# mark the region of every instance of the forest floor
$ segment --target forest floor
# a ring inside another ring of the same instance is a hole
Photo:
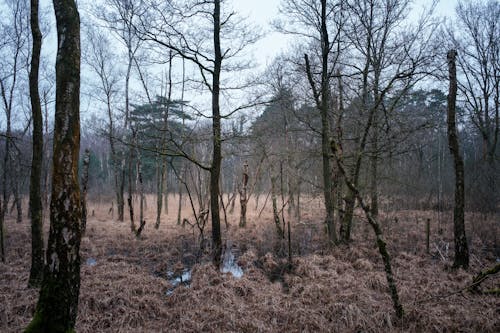
[[[175,199],[171,198],[170,214],[164,215],[159,230],[154,229],[154,199],[149,197],[146,217],[147,223],[141,238],[137,239],[131,232],[129,222],[117,222],[108,213],[109,205],[89,204],[89,218],[86,236],[82,239],[81,256],[81,285],[79,309],[76,328],[78,332],[359,332],[500,332],[500,297],[470,293],[466,289],[477,272],[492,266],[499,260],[498,238],[500,234],[499,217],[467,214],[466,220],[471,250],[471,268],[467,271],[450,269],[453,252],[451,213],[442,214],[442,235],[438,234],[437,211],[395,211],[381,214],[381,221],[387,237],[395,275],[405,313],[402,322],[395,318],[382,264],[371,232],[362,216],[358,216],[353,232],[353,242],[348,246],[326,247],[321,220],[323,209],[318,201],[304,201],[300,222],[292,216],[285,215],[291,222],[293,268],[288,270],[286,244],[277,238],[270,209],[266,208],[259,218],[259,209],[249,213],[247,228],[238,228],[239,212],[228,213],[229,229],[223,228],[227,260],[232,254],[243,275],[217,272],[211,263],[208,250],[200,251],[196,229],[176,225]],[[0,263],[0,332],[22,332],[33,315],[39,291],[27,288],[30,263],[30,234],[29,219],[18,225],[12,216],[6,220],[7,264]],[[426,253],[425,227],[427,218],[431,219],[430,255]],[[485,289],[500,286],[500,276],[494,276],[480,286]],[[248,207],[251,212],[256,203],[250,202]],[[190,218],[187,210],[182,215]],[[208,226],[205,235],[210,237]],[[180,284],[180,275],[185,277]]]

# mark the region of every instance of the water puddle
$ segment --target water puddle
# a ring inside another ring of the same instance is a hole
[[[91,266],[91,267],[96,265],[97,263],[96,259],[94,258],[87,258],[85,263],[87,266]]]
[[[177,287],[183,285],[181,286],[189,287],[190,285],[192,276],[191,275],[191,270],[185,269],[187,270],[183,270],[181,274],[175,274],[171,271],[167,271],[167,274],[168,280],[172,286],[173,287],[169,288],[166,292],[167,297],[168,296],[172,295],[174,291]]]
[[[232,251],[231,250],[227,250],[224,255],[223,262],[223,264],[221,268],[221,272],[224,273],[228,273],[232,274],[235,278],[239,279],[243,276],[243,272],[242,268],[238,265],[235,259],[235,257]]]
[[[174,292],[179,286],[183,286],[189,288],[191,283],[192,277],[192,271],[189,267],[180,272],[178,271],[169,270],[161,272],[156,271],[154,275],[162,277],[168,280],[171,286],[165,293],[167,296],[171,296]],[[242,268],[238,265],[237,261],[237,257],[234,251],[238,253],[236,248],[234,249],[230,246],[228,246],[226,251],[224,252],[223,261],[220,272],[224,274],[231,274],[234,278],[238,279],[242,277],[244,273]]]

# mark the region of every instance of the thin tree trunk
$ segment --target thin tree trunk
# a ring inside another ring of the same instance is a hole
[[[370,160],[370,193],[371,205],[370,207],[372,216],[376,219],[378,216],[379,211],[378,204],[378,138],[379,134],[378,117],[377,113],[375,111],[374,117],[372,139],[372,154]]]
[[[355,199],[357,199],[364,212],[367,219],[375,234],[378,248],[384,264],[384,268],[393,304],[394,309],[398,318],[402,318],[404,314],[403,308],[399,298],[397,287],[393,273],[389,253],[388,254],[386,243],[383,237],[382,231],[378,222],[372,215],[369,207],[365,204],[361,195],[355,184],[348,179],[343,163],[343,159],[341,154],[342,150],[333,141],[331,145],[335,156],[339,170],[344,178],[346,184],[354,195]]]
[[[30,275],[28,283],[28,287],[39,287],[42,280],[44,260],[43,221],[43,209],[41,195],[41,182],[43,158],[43,123],[41,106],[38,86],[39,68],[42,39],[42,35],[39,26],[38,17],[39,5],[38,0],[31,0],[31,6],[30,21],[33,40],[31,66],[29,76],[30,94],[30,98],[32,110],[33,128],[32,143],[33,147],[32,152],[32,159],[30,179],[30,190],[29,205],[31,221],[32,246]]]
[[[275,224],[278,237],[284,239],[284,231],[281,225],[281,222],[277,206],[277,198],[276,183],[277,177],[271,175],[271,195],[273,214],[273,219]]]
[[[460,153],[456,123],[456,101],[457,89],[456,66],[456,56],[457,54],[455,50],[450,50],[447,55],[449,71],[450,86],[449,87],[447,114],[449,148],[454,160],[455,178],[455,196],[454,219],[454,235],[455,249],[454,268],[462,267],[467,270],[469,263],[469,257],[467,241],[465,232],[464,215],[464,168],[463,159]]]
[[[0,256],[3,263],[7,262],[6,261],[6,257],[4,241],[4,215],[3,210],[1,204],[2,206],[1,198],[0,200]]]
[[[177,221],[177,225],[180,225],[181,223],[181,218],[182,200],[182,182],[180,178],[181,177],[179,174],[178,185],[178,204]],[[184,174],[186,173],[184,172],[183,172]]]
[[[248,164],[249,163],[245,162],[243,167],[242,182],[241,190],[239,191],[240,197],[240,204],[241,208],[240,215],[240,220],[239,227],[245,227],[246,225],[246,214],[248,198],[247,197],[247,187],[249,178],[248,173]]]
[[[86,199],[88,184],[88,176],[90,160],[90,149],[85,149],[83,164],[82,176],[81,185],[82,189],[81,191],[82,213],[82,225],[81,229],[82,237],[85,235],[87,222],[87,204]]]
[[[222,156],[221,151],[221,119],[219,102],[220,84],[220,78],[222,59],[220,36],[221,23],[220,20],[220,0],[214,0],[214,7],[213,17],[214,27],[213,33],[214,51],[214,65],[212,81],[212,121],[213,131],[212,135],[213,147],[213,152],[212,163],[210,171],[210,198],[212,225],[213,257],[215,265],[219,266],[221,262],[222,247],[222,243],[220,225],[219,196],[220,194],[219,183],[221,163]]]
[[[54,7],[57,21],[58,49],[56,64],[56,102],[54,136],[52,187],[50,210],[50,230],[47,251],[47,264],[45,265],[40,295],[33,319],[25,332],[74,332],[77,314],[80,283],[80,260],[81,218],[81,201],[78,180],[78,165],[80,142],[79,98],[80,94],[80,23],[77,6],[73,0],[55,0]]]
[[[163,190],[165,179],[164,168],[163,163],[164,159],[163,159],[160,154],[157,158],[157,207],[156,216],[155,229],[158,229],[160,225],[161,219],[161,214],[163,203],[163,194],[164,190]]]
[[[14,202],[16,207],[17,216],[16,217],[16,222],[21,224],[23,216],[22,207],[22,201],[21,197],[19,193],[19,182],[21,181],[21,177],[19,168],[14,168],[14,175],[15,179],[13,182],[12,186],[12,190],[14,198]],[[18,161],[12,164],[18,164],[19,162],[18,154],[16,154],[16,159]]]
[[[137,183],[139,194],[140,201],[139,212],[139,227],[136,232],[136,237],[139,238],[144,228],[146,222],[144,219],[144,211],[145,201],[143,185],[142,170],[142,164],[140,151],[137,142],[137,128],[134,134],[134,142],[136,157],[137,179]]]
[[[329,64],[330,45],[327,24],[327,0],[321,0],[321,61],[322,65],[321,76],[321,84],[320,91],[317,91],[312,74],[307,55],[305,57],[307,76],[315,97],[316,105],[320,112],[321,116],[321,134],[322,146],[321,146],[323,174],[323,190],[326,215],[325,222],[327,230],[328,238],[331,244],[335,244],[337,240],[334,217],[334,200],[333,195],[330,150],[330,125],[329,121],[330,103],[330,77],[328,68]]]
[[[156,219],[155,228],[158,229],[160,224],[161,219],[162,201],[162,196],[166,190],[166,182],[167,168],[166,157],[160,155],[159,153],[158,160],[158,166],[159,170],[158,174],[157,197],[157,215]],[[167,82],[168,86],[168,89],[166,109],[164,113],[163,125],[161,137],[161,148],[163,154],[166,150],[166,137],[168,129],[168,121],[172,92],[172,66],[173,54],[171,49],[169,52],[169,63],[168,78]],[[165,211],[168,211],[168,204],[167,193],[165,193]]]
[[[129,151],[128,166],[128,200],[127,198],[129,209],[130,223],[131,231],[134,232],[136,231],[135,223],[134,218],[134,214],[133,193],[133,168],[132,170],[133,162],[132,164],[133,158],[133,147],[131,147]]]

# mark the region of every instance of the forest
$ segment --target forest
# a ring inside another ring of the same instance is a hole
[[[253,1],[231,0],[0,0],[0,332],[500,332],[500,112],[500,2],[496,0],[285,0]]]

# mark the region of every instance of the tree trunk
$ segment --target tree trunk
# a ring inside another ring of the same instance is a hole
[[[242,181],[242,186],[239,195],[240,193],[240,203],[241,207],[240,216],[240,220],[239,227],[245,227],[246,225],[246,214],[248,198],[247,197],[247,188],[249,176],[248,175],[248,164],[249,163],[245,162],[243,170]]]
[[[30,188],[29,205],[31,221],[32,244],[31,261],[31,266],[28,287],[39,287],[41,283],[42,279],[44,260],[43,223],[43,209],[41,195],[41,183],[43,156],[43,123],[41,106],[38,86],[39,68],[42,39],[42,35],[39,27],[38,16],[39,5],[38,0],[31,0],[31,6],[30,21],[33,40],[31,66],[29,76],[30,99],[32,108],[33,130],[32,141],[33,139],[32,159],[30,179]]]
[[[81,203],[78,179],[78,165],[80,141],[79,99],[80,95],[80,21],[76,3],[72,0],[54,0],[54,7],[57,21],[58,51],[56,63],[56,102],[54,136],[52,184],[52,191],[50,207],[50,230],[47,251],[47,264],[45,265],[40,295],[33,319],[25,332],[73,332],[77,315],[80,280]]]
[[[181,223],[181,219],[182,201],[182,181],[180,177],[185,177],[180,175],[179,174],[178,183],[178,202],[177,221],[177,225],[180,225]],[[183,175],[184,174],[186,173],[183,171]],[[182,169],[185,170],[184,168]]]
[[[348,179],[343,163],[343,159],[341,154],[342,150],[333,141],[331,145],[335,156],[339,170],[344,178],[345,183],[354,195],[354,198],[357,199],[364,212],[367,219],[375,234],[378,248],[384,264],[384,268],[388,285],[390,291],[394,309],[398,318],[402,318],[404,314],[403,308],[399,298],[397,287],[392,270],[391,262],[389,254],[387,250],[386,242],[383,238],[382,231],[378,222],[372,215],[369,207],[365,204],[361,195],[355,184]]]
[[[146,221],[144,220],[144,216],[145,200],[143,184],[142,171],[142,165],[141,156],[139,148],[137,141],[137,134],[138,136],[137,130],[139,129],[135,129],[133,134],[134,140],[135,151],[136,159],[136,167],[137,187],[139,194],[140,205],[139,206],[139,227],[135,233],[137,238],[139,238],[144,228]]]
[[[456,65],[456,58],[457,52],[451,49],[447,54],[450,84],[449,88],[447,114],[448,134],[449,148],[454,160],[455,178],[455,196],[454,219],[454,235],[455,249],[454,268],[462,267],[467,270],[469,263],[469,257],[467,241],[465,232],[464,215],[464,166],[463,159],[460,152],[456,124],[456,102],[457,88]]]
[[[86,231],[87,219],[87,205],[86,200],[88,181],[88,176],[90,160],[90,153],[89,149],[85,149],[83,164],[82,176],[81,185],[82,189],[81,191],[82,213],[82,225],[81,230],[82,236],[84,235]]]
[[[160,224],[161,220],[161,213],[163,206],[163,196],[165,179],[165,175],[164,170],[165,170],[164,163],[164,159],[160,156],[158,156],[157,159],[157,207],[156,216],[155,229],[159,229]]]
[[[277,177],[271,175],[271,191],[273,215],[273,219],[275,224],[278,237],[284,239],[284,231],[281,225],[281,222],[277,206],[277,198],[276,183]]]
[[[7,262],[6,261],[6,258],[4,240],[4,216],[1,199],[0,200],[0,256],[3,263]]]
[[[321,0],[321,61],[322,65],[321,76],[321,84],[320,91],[317,91],[307,55],[305,55],[306,68],[308,79],[314,95],[317,109],[319,109],[321,117],[321,138],[322,142],[321,151],[322,155],[323,177],[323,190],[326,215],[325,222],[327,230],[328,238],[331,244],[335,244],[337,240],[334,217],[334,202],[332,182],[330,139],[330,125],[329,121],[330,103],[330,77],[328,68],[329,64],[330,45],[327,24],[327,0]]]
[[[157,193],[157,215],[156,219],[155,228],[158,229],[161,221],[161,214],[163,202],[162,196],[165,195],[165,212],[168,212],[168,203],[167,182],[166,175],[167,177],[167,164],[166,157],[162,156],[166,151],[166,137],[168,129],[168,121],[172,92],[172,66],[173,54],[171,49],[169,53],[168,87],[167,102],[163,116],[163,125],[161,137],[161,153],[163,154],[158,154],[157,160],[158,164]]]
[[[23,216],[22,209],[22,200],[19,191],[19,183],[21,180],[20,169],[18,168],[14,168],[14,174],[15,180],[13,181],[12,188],[13,195],[14,197],[14,201],[16,208],[17,215],[16,216],[16,222],[21,224]],[[13,162],[13,165],[17,165],[20,161],[18,154],[16,152],[16,160],[14,164]]]
[[[134,218],[133,194],[133,164],[132,162],[134,153],[133,152],[133,147],[130,147],[129,153],[128,164],[128,196],[127,200],[129,208],[130,223],[131,231],[134,232],[136,231],[135,223]]]
[[[220,78],[222,58],[220,39],[220,31],[221,27],[220,16],[220,0],[215,0],[213,16],[214,24],[213,38],[214,44],[214,64],[212,88],[212,121],[213,131],[212,135],[213,147],[213,154],[212,163],[210,171],[210,198],[212,225],[213,257],[215,265],[219,266],[221,262],[222,245],[220,225],[219,198],[219,181],[222,155],[221,154],[221,121],[219,101],[220,85]]]
[[[373,124],[372,143],[372,153],[370,159],[370,194],[371,204],[370,208],[372,216],[376,219],[378,216],[379,211],[378,204],[378,138],[379,134],[378,117],[377,112],[375,111]]]

